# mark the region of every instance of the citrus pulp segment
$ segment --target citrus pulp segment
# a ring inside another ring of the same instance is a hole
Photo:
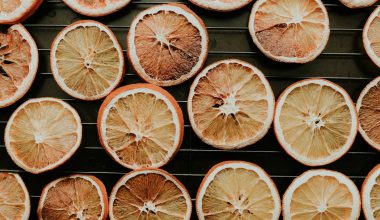
[[[249,4],[252,0],[190,0],[192,3],[200,7],[210,10],[225,12],[232,11],[240,9],[245,6]]]
[[[341,3],[350,8],[361,8],[368,7],[376,3],[379,0],[340,0]]]
[[[0,24],[14,24],[19,23],[23,21],[29,17],[36,11],[43,1],[44,0],[0,0]]]
[[[367,220],[379,220],[380,218],[380,165],[378,165],[370,171],[368,175],[364,181],[362,185],[361,193],[362,203],[363,212]]]
[[[96,17],[108,15],[117,11],[118,11],[130,3],[131,0],[63,0],[63,2],[73,10],[78,13],[87,16]]]
[[[379,33],[380,25],[380,7],[377,7],[372,13],[368,19],[364,27],[363,32],[363,41],[364,47],[368,55],[375,64],[379,67],[380,67],[380,31]]]

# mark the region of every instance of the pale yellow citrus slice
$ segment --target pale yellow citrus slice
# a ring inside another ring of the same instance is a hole
[[[152,167],[156,168],[167,164],[174,156],[179,149],[182,142],[184,130],[184,121],[182,112],[179,106],[173,97],[167,92],[160,87],[149,84],[132,84],[118,89],[111,93],[105,100],[100,108],[98,116],[98,131],[101,142],[104,148],[116,162],[128,168],[133,169]]]
[[[274,183],[265,171],[257,165],[241,161],[227,161],[215,165],[206,175],[202,182],[197,194],[196,203],[197,214],[200,220],[219,220],[223,219],[228,220],[257,219],[276,220],[280,218],[281,208],[280,196]]]
[[[376,3],[379,0],[340,0],[341,3],[350,8],[361,8],[368,7]]]
[[[338,172],[327,170],[320,169],[316,170],[310,170],[297,177],[291,184],[286,191],[283,198],[283,220],[304,220],[308,219],[323,220],[357,220],[360,215],[360,195],[358,190],[353,181],[346,176]]]
[[[105,25],[95,21],[83,20],[74,23],[63,29],[58,35],[52,44],[51,55],[51,66],[53,75],[59,86],[70,95],[76,98],[86,100],[94,100],[103,98],[109,94],[122,80],[124,73],[124,59],[121,47],[112,31]]]
[[[18,174],[6,173],[0,173],[0,219],[7,220],[28,220],[29,218],[31,206],[30,205],[30,200],[28,191],[22,179]]]
[[[245,147],[258,141],[267,133],[271,125],[273,118],[275,99],[270,85],[260,70],[246,62],[234,59],[219,61],[205,68],[196,78],[191,87],[188,100],[188,106],[189,118],[193,129],[198,136],[206,143],[215,147],[225,149],[233,149]]]
[[[192,209],[192,205],[190,196],[185,187],[173,176],[165,171],[158,169],[141,169],[143,170],[132,171],[121,178],[114,187],[110,196],[110,212],[109,214],[110,220],[122,220],[126,219],[135,220],[143,219],[180,220],[190,220]]]
[[[117,11],[118,11],[130,3],[131,0],[63,0],[63,2],[73,10],[78,13],[84,15],[94,17],[96,17],[108,15]]]
[[[14,24],[19,23],[23,21],[29,17],[36,11],[43,1],[44,0],[0,0],[0,24]]]
[[[44,187],[39,202],[37,212],[39,220],[54,220],[52,219],[61,220],[71,219],[88,220],[106,220],[108,215],[108,200],[106,188],[102,182],[96,177],[88,175],[81,175],[77,174],[57,179],[51,182]]]
[[[207,58],[208,50],[208,36],[207,31],[203,22],[197,15],[184,5],[180,4],[165,4],[163,5],[155,6],[147,9],[142,12],[133,20],[127,37],[128,55],[132,65],[139,76],[147,82],[161,86],[169,86],[179,84],[190,78],[199,72]]]
[[[363,43],[366,51],[368,55],[375,64],[380,68],[380,17],[379,12],[380,14],[380,7],[377,7],[372,13],[368,19],[364,27],[363,32]]]
[[[54,98],[37,98],[28,100],[17,108],[8,121],[5,131],[5,143],[6,149],[11,158],[18,166],[27,171],[33,173],[41,173],[56,168],[65,162],[73,155],[80,145],[82,136],[82,127],[80,118],[75,109],[65,102]]]
[[[380,164],[379,164],[371,170],[366,178],[363,183],[361,191],[362,205],[363,212],[367,220],[379,220],[380,218]]]
[[[210,10],[225,12],[233,11],[236,10],[240,9],[245,6],[249,4],[252,0],[190,0],[192,3],[200,7]]]
[[[329,81],[321,79],[307,79],[295,83],[287,88],[280,96],[278,100],[275,112],[274,125],[276,136],[279,142],[288,154],[303,164],[310,166],[318,166],[332,163],[341,157],[349,150],[355,139],[357,133],[358,123],[358,119],[355,107],[350,97],[344,89]]]
[[[328,42],[330,31],[328,14],[321,0],[258,0],[254,4],[249,21],[249,30],[253,40],[256,45],[265,55],[274,60],[282,62],[293,63],[305,63],[314,60],[323,50]]]

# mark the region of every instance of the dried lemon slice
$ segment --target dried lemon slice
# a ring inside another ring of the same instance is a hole
[[[375,64],[379,67],[380,67],[380,31],[379,33],[380,25],[380,7],[377,7],[372,13],[368,19],[364,27],[363,32],[363,41],[364,47],[368,55]]]
[[[78,13],[88,16],[96,17],[108,15],[117,11],[121,9],[130,3],[131,0],[64,0],[62,1],[72,9]]]
[[[226,12],[232,11],[240,9],[245,6],[249,4],[252,0],[190,0],[192,3],[198,6],[209,10],[213,10],[217,11]]]
[[[363,212],[367,220],[379,220],[380,218],[380,165],[378,165],[372,169],[364,181],[362,185],[361,195],[362,201]]]
[[[39,7],[43,1],[44,0],[0,0],[0,24],[14,24],[19,23],[23,21],[32,15]]]
[[[379,0],[340,0],[341,3],[350,8],[361,8],[368,7],[376,3]]]

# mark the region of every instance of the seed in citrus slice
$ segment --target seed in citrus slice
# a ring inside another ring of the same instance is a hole
[[[190,0],[192,3],[196,5],[205,9],[223,12],[227,12],[236,10],[240,9],[249,4],[252,0]]]
[[[78,13],[86,16],[97,17],[108,15],[120,10],[121,9],[130,3],[131,0],[63,0],[63,2],[73,10]]]
[[[11,158],[18,166],[27,171],[36,174],[51,170],[59,166],[68,160],[73,155],[80,145],[82,136],[82,127],[80,118],[75,109],[65,102],[54,98],[38,98],[31,99],[20,105],[11,116],[7,124],[5,131],[5,143],[6,149]]]
[[[276,61],[290,63],[305,63],[314,60],[324,49],[328,41],[330,32],[328,14],[321,0],[258,0],[254,4],[249,21],[249,30],[253,40],[257,47],[268,57]]]
[[[252,219],[257,219],[276,220],[280,218],[281,208],[280,196],[274,183],[265,171],[257,165],[251,163],[240,161],[227,161],[215,165],[206,175],[202,182],[197,194],[196,203],[197,214],[200,220],[215,220],[224,219],[229,220]]]
[[[356,106],[359,116],[359,131],[363,137],[367,142],[369,144],[376,149],[380,151],[380,98],[379,100],[380,94],[380,77],[377,78],[370,82],[364,89],[361,93],[358,99]]]
[[[59,86],[70,95],[76,98],[86,100],[95,100],[103,98],[109,94],[122,80],[124,73],[124,59],[121,47],[112,31],[103,24],[96,21],[84,20],[74,23],[63,29],[58,35],[52,44],[51,55],[51,64],[53,75]]]
[[[368,7],[376,3],[379,0],[341,0],[339,1],[347,7],[352,8],[361,8]]]
[[[178,4],[166,4],[155,6],[141,12],[133,21],[127,37],[128,52],[128,56],[135,70],[141,78],[150,83],[162,86],[170,86],[179,84],[190,78],[199,72],[207,58],[208,50],[208,34],[203,22],[197,15],[184,5]]]
[[[102,182],[96,177],[88,175],[71,175],[71,176],[60,178],[51,182],[45,186],[42,192],[38,206],[37,212],[39,220],[66,219],[97,220],[106,220],[108,213],[108,200],[106,188]]]
[[[185,187],[182,184],[182,183],[173,176],[165,171],[158,169],[141,169],[143,170],[132,171],[121,178],[114,187],[110,196],[110,211],[109,216],[111,220],[134,219],[145,219],[190,220],[192,208],[191,198]]]
[[[10,27],[7,33],[0,33],[0,66],[1,70],[0,77],[0,108],[11,105],[25,95],[30,88],[36,75],[38,66],[38,49],[33,39],[27,30],[21,24],[17,24]],[[0,1],[1,6],[1,0]]]
[[[380,164],[379,164],[371,170],[366,178],[363,183],[361,191],[362,205],[363,212],[367,220],[379,220],[380,218]]]
[[[189,117],[192,127],[197,135],[206,143],[215,147],[225,149],[233,149],[245,147],[256,142],[264,136],[270,127],[273,120],[274,106],[275,101],[273,93],[269,83],[261,72],[257,68],[246,62],[234,59],[229,59],[216,62],[205,68],[196,78],[191,87],[188,100],[188,107]]]
[[[19,23],[23,21],[29,17],[36,11],[43,1],[44,0],[0,0],[0,24],[14,24]]]
[[[31,207],[30,206],[30,200],[28,191],[22,179],[18,174],[6,173],[0,173],[0,218],[6,220],[28,220],[30,212]]]
[[[320,169],[307,171],[295,179],[288,188],[285,193],[283,199],[283,220],[299,220],[310,219],[327,220],[331,219],[340,220],[357,220],[360,215],[360,195],[358,190],[353,181],[343,174],[335,171]]]
[[[308,79],[297,82],[290,86],[282,93],[277,101],[274,120],[274,128],[277,139],[286,152],[295,159],[304,164],[310,166],[316,166],[325,165],[333,162],[340,158],[349,150],[355,139],[357,133],[358,123],[358,119],[355,107],[350,97],[344,89],[337,85],[329,81],[321,79]]]
[[[377,7],[372,14],[371,14],[366,23],[363,30],[363,41],[364,47],[368,55],[375,64],[379,67],[380,67],[380,31],[379,33],[380,25],[380,7]]]
[[[179,149],[182,142],[184,130],[184,121],[182,112],[178,104],[172,96],[166,91],[160,87],[149,84],[133,84],[119,88],[110,94],[101,105],[98,116],[98,131],[101,143],[107,152],[117,162],[123,166],[132,169],[151,167],[157,168],[167,164],[174,156]]]

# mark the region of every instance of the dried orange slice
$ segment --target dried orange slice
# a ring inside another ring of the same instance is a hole
[[[5,131],[5,143],[6,149],[11,158],[18,166],[27,171],[35,174],[44,172],[56,168],[65,162],[73,155],[80,145],[82,136],[82,127],[80,118],[77,112],[67,103],[55,98],[38,98],[31,99],[22,104],[11,116],[7,124]]]
[[[162,86],[169,86],[179,84],[190,78],[199,72],[207,58],[208,50],[208,34],[203,22],[197,15],[184,5],[178,4],[166,4],[155,6],[141,12],[133,21],[127,37],[128,52],[128,56],[135,70],[141,78],[150,83]]]
[[[356,104],[357,110],[359,114],[359,131],[363,137],[367,142],[369,144],[376,149],[380,151],[380,103],[379,99],[380,95],[380,77],[377,78],[370,82],[364,89],[361,93]]]
[[[274,128],[277,139],[286,152],[295,159],[304,164],[310,166],[318,166],[332,163],[344,155],[349,150],[355,139],[357,133],[358,123],[358,119],[355,107],[350,97],[344,89],[329,81],[321,79],[306,79],[298,82],[288,87],[280,96],[277,102],[274,121]]]
[[[1,69],[0,78],[0,108],[11,105],[25,95],[30,88],[36,75],[38,66],[38,49],[33,39],[27,30],[21,24],[17,24],[10,27],[7,33],[0,33],[0,65]],[[0,9],[1,7],[1,0],[0,2]]]
[[[112,31],[104,25],[95,21],[85,20],[76,22],[63,29],[58,35],[52,44],[51,55],[51,66],[54,77],[60,87],[68,94],[76,98],[86,100],[95,100],[103,98],[109,94],[122,80],[124,73],[124,59],[121,47]]]
[[[149,84],[133,84],[119,88],[110,94],[101,105],[98,116],[98,131],[101,143],[105,149],[115,161],[124,166],[131,169],[135,169],[149,167],[160,167],[168,163],[179,149],[182,142],[184,130],[184,121],[182,112],[178,104],[172,96],[166,91],[159,87]]]
[[[196,203],[197,214],[200,220],[211,220],[226,219],[230,220],[251,219],[257,219],[276,220],[280,218],[281,208],[280,196],[274,183],[265,171],[257,165],[251,163],[240,161],[227,161],[215,165],[206,175],[202,182],[197,194]]]
[[[45,186],[42,192],[38,206],[37,212],[39,220],[63,219],[102,220],[106,220],[108,215],[108,200],[106,188],[102,182],[96,177],[88,175],[71,175],[73,176],[64,177],[53,181]]]
[[[360,195],[358,190],[354,183],[346,176],[338,172],[327,170],[320,169],[316,170],[310,170],[297,177],[291,184],[286,191],[283,198],[283,219],[286,220],[316,219],[325,220],[333,219],[350,220],[357,220],[360,215]]]
[[[28,191],[22,179],[18,174],[6,173],[0,173],[0,218],[5,220],[9,219],[16,220],[28,220],[29,218],[31,206],[30,205],[30,200]]]
[[[372,14],[371,14],[366,23],[363,30],[363,43],[366,51],[368,55],[375,64],[379,67],[380,67],[380,35],[379,31],[380,27],[380,7],[377,7]]]
[[[232,11],[240,9],[245,6],[249,4],[252,0],[190,0],[192,3],[200,7],[210,10],[212,10],[224,12]]]
[[[368,7],[376,3],[379,0],[341,0],[339,1],[347,7],[352,8],[361,8]]]
[[[114,187],[110,196],[110,211],[109,216],[111,220],[134,219],[167,219],[190,220],[192,208],[191,198],[185,187],[173,176],[165,171],[158,169],[144,169],[142,170],[132,171],[121,178]]]
[[[367,220],[376,220],[380,219],[380,164],[379,164],[371,170],[366,178],[363,183],[361,191],[362,205],[363,212]]]
[[[117,11],[121,9],[127,5],[132,0],[63,0],[63,2],[73,10],[78,13],[87,16],[96,17],[108,15]]]
[[[29,17],[36,11],[43,1],[44,0],[0,0],[0,24],[14,24],[19,23],[23,21]]]
[[[249,21],[249,30],[253,40],[257,47],[268,57],[276,61],[291,63],[305,63],[314,60],[324,49],[328,41],[330,32],[328,14],[321,0],[259,0],[254,4]]]
[[[275,99],[270,85],[260,70],[246,62],[234,59],[219,61],[205,68],[196,78],[191,87],[188,100],[188,109],[190,122],[196,134],[206,143],[215,147],[223,149],[233,149],[245,147],[258,141],[267,133],[271,125],[273,118]]]

